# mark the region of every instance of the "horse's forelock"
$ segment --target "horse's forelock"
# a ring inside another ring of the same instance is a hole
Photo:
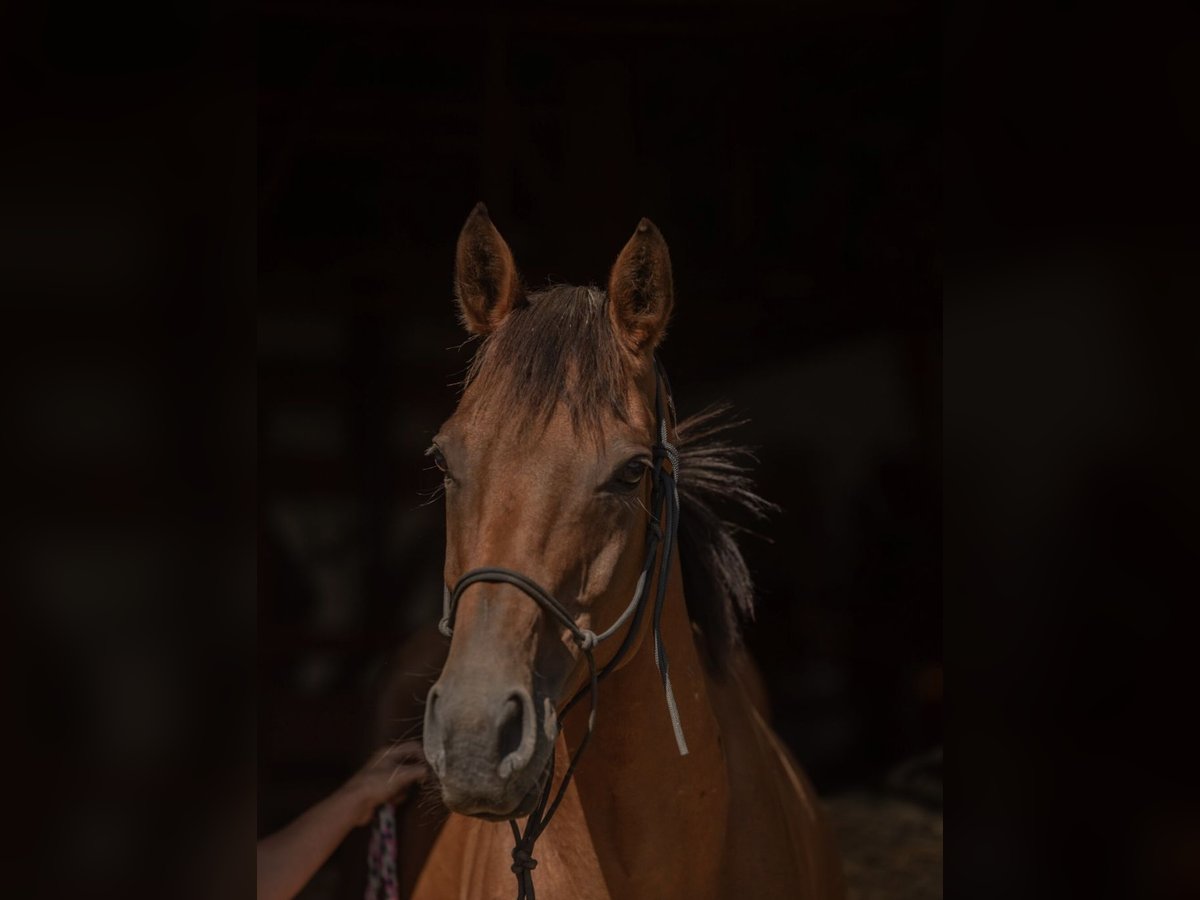
[[[559,402],[565,403],[576,431],[600,435],[606,415],[627,421],[626,392],[629,376],[629,358],[619,343],[608,314],[606,293],[592,286],[557,285],[530,296],[528,305],[509,316],[502,326],[485,338],[474,358],[465,383],[476,387],[507,414],[532,422],[547,420]]]

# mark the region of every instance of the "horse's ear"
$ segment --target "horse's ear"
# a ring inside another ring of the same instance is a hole
[[[649,219],[643,218],[632,236],[618,257],[610,274],[608,292],[610,312],[615,327],[631,350],[639,352],[647,348],[652,350],[662,339],[673,305],[673,282],[669,253],[666,243],[658,229]]]
[[[458,239],[456,253],[455,288],[463,323],[467,330],[474,334],[486,334],[498,327],[512,310],[524,304],[525,296],[510,248],[491,221],[485,205],[481,202],[476,205],[465,223]]]

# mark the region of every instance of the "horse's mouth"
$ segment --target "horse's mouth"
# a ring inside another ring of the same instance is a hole
[[[491,822],[501,822],[524,817],[530,814],[536,806],[538,796],[535,790],[531,790],[521,801],[518,805],[508,812],[500,813],[488,810],[478,810],[467,814],[480,819]]]
[[[550,773],[550,761],[553,751],[551,746],[551,750],[541,768],[540,772],[520,799],[512,808],[506,811],[497,809],[490,805],[475,805],[468,803],[458,803],[451,805],[451,809],[458,813],[491,822],[507,821],[512,819],[523,818],[533,812],[541,798],[545,783]]]
[[[465,815],[491,822],[506,821],[527,816],[534,810],[540,797],[540,785],[534,785],[521,799],[517,805],[507,812],[498,812],[490,808],[461,808],[457,811]]]

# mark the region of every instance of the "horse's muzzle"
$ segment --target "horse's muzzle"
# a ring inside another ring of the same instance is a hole
[[[538,713],[529,690],[521,686],[501,687],[485,683],[447,683],[444,676],[429,692],[425,713],[424,744],[426,758],[441,784],[443,800],[452,811],[483,818],[500,819],[527,814],[535,803],[550,744],[538,723]]]

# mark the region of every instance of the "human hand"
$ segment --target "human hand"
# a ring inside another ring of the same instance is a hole
[[[430,772],[424,760],[421,743],[417,740],[404,743],[395,744],[376,752],[366,764],[344,784],[342,789],[355,799],[358,816],[357,824],[364,825],[369,823],[376,808],[383,803],[395,803],[404,799],[414,785],[428,776]]]

